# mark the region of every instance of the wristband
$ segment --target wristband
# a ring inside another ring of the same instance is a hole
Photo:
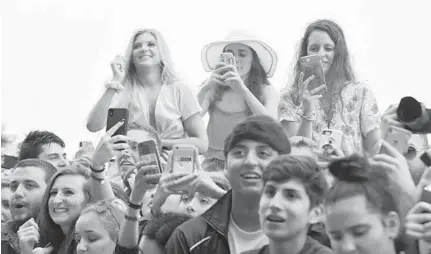
[[[144,203],[138,204],[131,203],[129,200],[128,205],[130,208],[138,210],[138,209],[140,210],[142,208],[143,204]]]
[[[137,217],[125,215],[125,219],[129,221],[137,222],[138,220],[138,218]]]
[[[99,178],[93,175],[91,175],[92,179],[93,179],[101,183],[102,185],[104,183],[105,179],[106,178]]]
[[[91,171],[97,173],[99,173],[104,172],[105,168],[105,164],[102,169],[99,170],[95,169],[91,166],[90,167]]]

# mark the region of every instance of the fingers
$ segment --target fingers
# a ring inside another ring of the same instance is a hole
[[[235,77],[235,78],[239,76],[238,75],[237,73],[232,71],[229,71],[223,75],[222,78],[226,83],[228,80],[229,79]]]
[[[142,163],[138,163],[136,166],[138,173],[137,171],[137,176],[140,175],[138,176],[149,174],[155,174],[160,173],[159,171],[159,167],[156,165],[143,165]]]
[[[111,136],[110,137],[124,124],[124,120],[123,120],[119,122],[110,129],[107,131],[105,135],[107,136]]]
[[[325,90],[326,86],[324,83],[323,85],[321,85],[314,89],[310,91],[310,94],[313,95],[317,94],[324,90]]]
[[[306,79],[303,83],[306,88],[305,90],[307,90],[309,84],[315,77],[315,75],[312,75]]]
[[[199,176],[192,174],[194,175],[188,175],[172,181],[167,184],[168,188],[170,187],[183,186],[188,185],[194,181]]]
[[[298,84],[301,86],[303,86],[303,80],[304,76],[303,72],[301,72],[299,77]]]
[[[169,182],[177,180],[182,178],[190,174],[183,172],[175,172],[164,176],[162,180],[164,182]]]
[[[424,202],[419,202],[409,211],[409,215],[412,214],[416,214],[425,215],[429,216],[429,221],[431,221],[431,204]]]

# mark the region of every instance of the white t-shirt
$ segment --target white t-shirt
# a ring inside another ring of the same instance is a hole
[[[239,254],[249,250],[257,249],[261,249],[265,245],[269,244],[269,240],[264,233],[262,229],[254,232],[247,232],[242,230],[234,221],[232,215],[230,215],[230,222],[228,228],[228,241],[231,254]]]

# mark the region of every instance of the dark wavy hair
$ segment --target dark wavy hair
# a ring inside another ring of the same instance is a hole
[[[403,221],[399,198],[403,196],[402,189],[388,174],[385,170],[371,166],[368,160],[364,157],[357,154],[352,155],[333,162],[329,165],[329,171],[334,175],[335,180],[326,197],[325,204],[326,206],[337,203],[341,200],[357,196],[362,196],[365,198],[369,208],[380,214],[385,215],[391,212],[395,212],[400,216],[401,222]],[[402,223],[401,228],[395,241],[395,246],[398,251],[404,250],[407,244]]]
[[[49,242],[54,249],[52,253],[66,253],[73,254],[76,250],[76,243],[74,237],[74,229],[77,218],[74,221],[67,236],[64,234],[60,226],[55,223],[50,216],[48,202],[51,196],[51,191],[54,184],[57,179],[62,176],[83,176],[87,181],[85,182],[83,191],[88,205],[93,201],[90,179],[91,173],[90,169],[78,164],[72,164],[57,172],[51,179],[47,185],[42,201],[42,206],[40,211],[38,224],[40,227],[40,246],[46,246]]]

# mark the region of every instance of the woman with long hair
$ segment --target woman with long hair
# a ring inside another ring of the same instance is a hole
[[[42,207],[40,212],[38,224],[40,228],[40,246],[47,246],[49,243],[53,249],[53,253],[66,253],[73,254],[76,250],[76,243],[74,239],[74,234],[75,224],[82,211],[93,199],[92,197],[91,186],[89,179],[91,174],[89,169],[78,164],[68,166],[55,174],[51,179],[46,188],[42,203]]]
[[[101,130],[106,124],[108,108],[127,108],[129,112],[129,123],[152,126],[161,135],[163,147],[169,149],[176,144],[191,144],[196,146],[202,154],[207,150],[208,142],[201,114],[201,109],[197,100],[188,86],[182,83],[174,70],[170,52],[164,38],[156,29],[140,29],[133,34],[126,51],[125,58],[118,56],[111,64],[113,75],[112,80],[106,83],[106,90],[92,110],[87,123],[88,130],[95,132]]]
[[[368,86],[356,80],[350,61],[349,53],[343,31],[339,25],[329,20],[317,20],[308,26],[302,39],[294,68],[293,81],[288,88],[282,92],[279,107],[279,118],[289,136],[302,136],[311,138],[318,143],[323,130],[330,129],[341,131],[343,135],[341,146],[343,153],[347,155],[357,152],[362,153],[364,150],[372,154],[376,152],[376,148],[380,137],[380,118],[376,98]],[[303,80],[304,74],[301,70],[300,57],[318,54],[321,58],[327,91],[323,95],[318,93],[324,88],[311,77]],[[301,97],[300,87],[307,87]]]
[[[223,152],[224,140],[232,130],[235,125],[246,118],[253,115],[268,115],[276,118],[279,93],[270,83],[268,79],[274,74],[277,64],[277,56],[274,50],[267,44],[246,33],[234,31],[224,40],[211,43],[205,46],[202,52],[202,62],[206,71],[212,71],[210,77],[204,82],[198,95],[199,100],[204,114],[209,112],[209,120],[207,128],[209,147],[203,162],[203,169],[209,171],[219,171],[224,169],[224,156]],[[228,64],[220,61],[221,53],[231,53],[235,61]]]

